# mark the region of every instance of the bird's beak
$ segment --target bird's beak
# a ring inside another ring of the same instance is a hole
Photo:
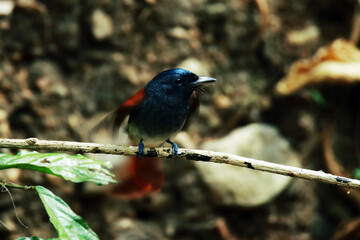
[[[200,78],[196,81],[191,83],[194,85],[195,85],[199,86],[207,83],[211,83],[216,82],[216,79],[215,78],[207,77],[198,77]]]

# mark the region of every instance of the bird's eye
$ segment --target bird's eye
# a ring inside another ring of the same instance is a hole
[[[178,85],[182,84],[182,80],[179,78],[175,79],[174,78],[174,82],[177,86]]]

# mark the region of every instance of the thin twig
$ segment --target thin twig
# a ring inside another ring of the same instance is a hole
[[[10,198],[14,211],[16,217],[18,221],[24,228],[28,229],[28,228],[20,219],[17,212],[15,203],[13,198],[12,195],[7,187],[11,187],[20,188],[26,189],[27,186],[23,186],[15,184],[12,184],[0,183],[1,188],[0,190],[3,191],[7,192]]]
[[[20,185],[13,183],[4,182],[0,182],[0,186],[6,189],[9,188],[19,189],[28,190],[35,190],[35,186]]]
[[[201,150],[185,149],[180,148],[178,152],[178,159],[199,161],[228,164],[242,167],[246,167],[250,169],[268,172],[293,177],[316,181],[350,188],[360,190],[360,181],[358,180],[339,176],[326,173],[322,171],[317,171],[295,167],[258,160],[225,153]],[[95,153],[110,154],[130,156],[136,156],[138,153],[138,147],[132,146],[124,146],[108,144],[85,143],[81,142],[59,141],[54,141],[40,140],[35,138],[23,139],[0,139],[0,148],[22,149],[56,151],[70,151],[84,153]],[[171,148],[145,148],[146,153],[145,157],[151,157],[174,158]]]

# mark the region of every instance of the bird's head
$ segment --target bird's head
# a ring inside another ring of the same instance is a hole
[[[187,70],[180,68],[175,68],[164,71],[160,73],[156,76],[146,85],[145,90],[147,96],[156,96],[177,97],[183,100],[188,101],[192,93],[199,87],[205,84],[215,82],[216,80],[215,78],[207,77],[200,77],[193,73]]]

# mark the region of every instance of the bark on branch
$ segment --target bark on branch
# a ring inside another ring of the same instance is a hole
[[[226,164],[249,168],[255,170],[263,171],[293,177],[316,181],[350,188],[360,190],[360,180],[353,179],[330,174],[322,171],[317,171],[268,162],[225,153],[201,150],[187,149],[180,148],[178,154],[179,154],[178,159],[200,161]],[[86,143],[82,142],[56,141],[40,140],[35,138],[23,139],[0,139],[0,148],[21,149],[56,151],[69,151],[83,153],[94,153],[111,154],[129,156],[136,156],[138,153],[138,147],[132,146],[125,146],[108,144]],[[145,148],[146,153],[146,157],[174,158],[171,148]]]

